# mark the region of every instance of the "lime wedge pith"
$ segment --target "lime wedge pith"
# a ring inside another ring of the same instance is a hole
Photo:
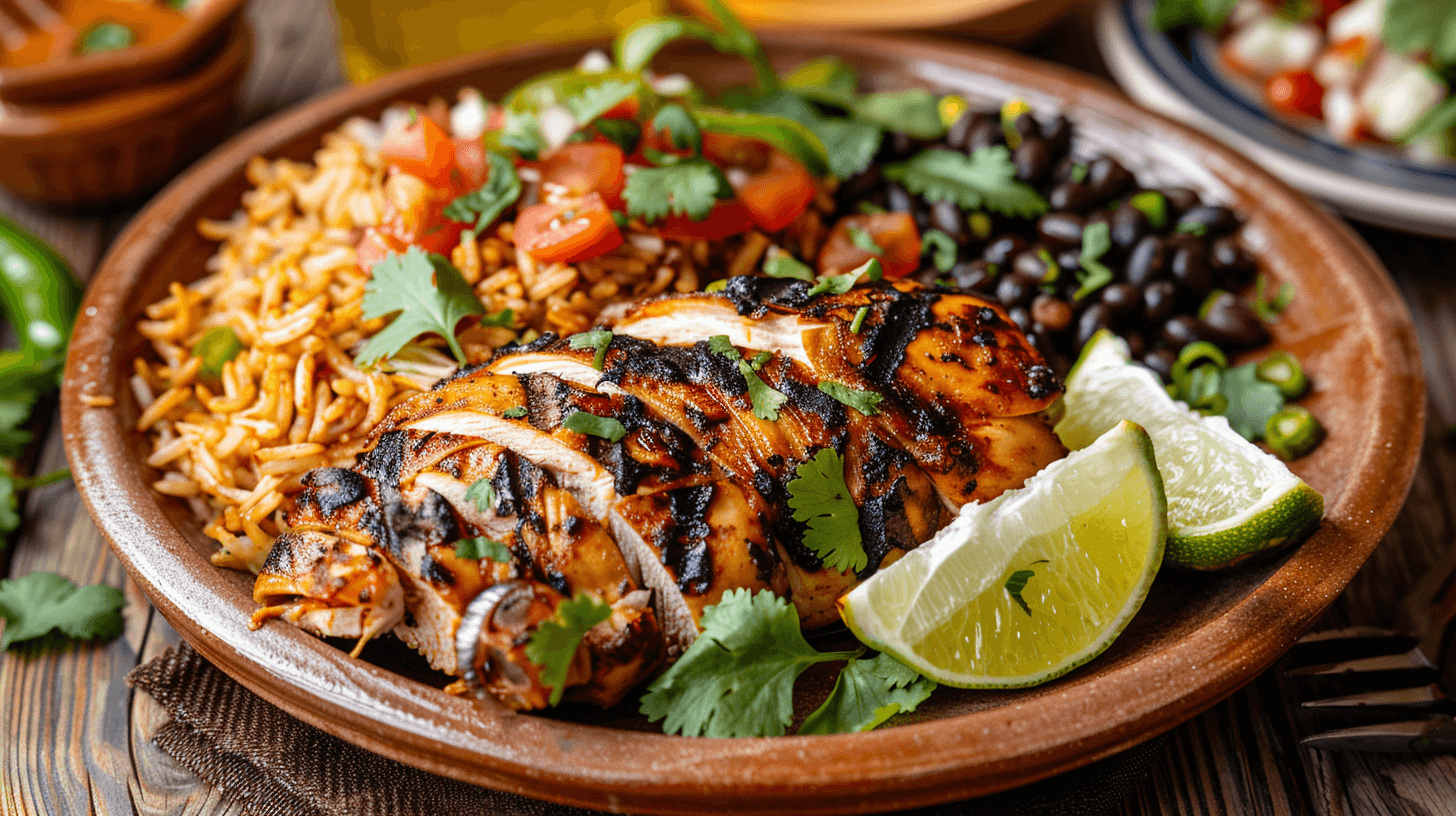
[[[1127,343],[1105,330],[1090,339],[1068,377],[1055,432],[1071,450],[1086,446],[1118,422],[1128,419],[1143,426],[1151,437],[1167,490],[1169,535],[1166,557],[1170,566],[1204,570],[1224,568],[1298,540],[1316,526],[1323,514],[1323,497],[1288,470],[1284,464],[1234,432],[1223,417],[1203,417],[1171,399],[1154,373],[1131,362]]]
[[[1021,487],[983,504],[967,505],[956,519],[932,539],[866,581],[840,600],[842,617],[860,640],[893,656],[939,682],[960,687],[1012,687],[1036,685],[1068,672],[1105,650],[1141,606],[1161,562],[1166,532],[1166,503],[1148,434],[1133,423],[1122,423],[1092,445],[1048,466]]]

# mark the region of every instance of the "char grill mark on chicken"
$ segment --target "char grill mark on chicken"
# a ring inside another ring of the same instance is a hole
[[[1066,453],[1038,413],[1054,399],[1059,388],[1037,354],[998,308],[973,297],[935,293],[907,284],[855,288],[844,295],[809,298],[803,282],[734,278],[723,296],[701,294],[650,301],[617,316],[600,371],[595,350],[550,335],[501,352],[490,363],[461,371],[391,410],[353,470],[315,470],[255,589],[259,621],[280,615],[315,633],[366,638],[391,627],[439,669],[463,677],[457,688],[523,709],[546,706],[551,693],[523,648],[566,599],[586,592],[611,605],[612,617],[588,632],[567,674],[567,698],[610,705],[692,643],[702,611],[732,588],[769,589],[792,599],[806,628],[834,621],[834,601],[861,579],[932,536],[963,503],[992,498]],[[828,569],[787,504],[798,467],[828,447],[840,455],[868,563],[859,573]],[[510,563],[456,556],[456,543],[480,535],[508,546]],[[818,387],[825,380],[882,397],[869,415],[841,403]],[[570,431],[568,422],[578,411],[621,424],[621,438]],[[754,402],[749,376],[786,397],[773,420]],[[492,487],[493,503],[482,508],[466,493],[482,479]],[[707,340],[725,334],[737,354]]]

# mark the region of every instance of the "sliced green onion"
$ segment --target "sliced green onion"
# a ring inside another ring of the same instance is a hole
[[[1261,380],[1275,385],[1287,400],[1298,399],[1310,389],[1308,379],[1296,357],[1284,351],[1277,351],[1256,366],[1256,376]]]
[[[869,306],[861,306],[856,312],[850,325],[850,332],[857,335],[861,330],[864,322],[869,312]]]
[[[1041,279],[1041,284],[1054,284],[1059,280],[1061,272],[1061,268],[1052,257],[1049,251],[1045,248],[1040,248],[1036,251],[1036,255],[1046,266],[1046,270]]]
[[[1152,190],[1146,190],[1132,196],[1128,201],[1132,206],[1144,214],[1152,228],[1160,229],[1166,226],[1168,220],[1167,203],[1166,198],[1159,192]]]
[[[1310,452],[1324,439],[1325,431],[1320,422],[1307,410],[1298,406],[1290,406],[1272,416],[1266,424],[1265,435],[1267,444],[1280,458],[1289,461],[1300,457]]]
[[[1213,343],[1205,341],[1196,341],[1186,345],[1180,352],[1177,359],[1177,363],[1190,370],[1197,367],[1199,362],[1210,362],[1221,370],[1228,368],[1228,359],[1222,350]]]
[[[727,283],[727,279],[719,279],[709,283],[704,287],[704,291],[709,293],[720,292],[726,289]]]
[[[1196,315],[1199,320],[1206,320],[1209,314],[1218,300],[1226,295],[1233,296],[1227,290],[1219,289],[1215,289],[1206,296],[1196,311]]]

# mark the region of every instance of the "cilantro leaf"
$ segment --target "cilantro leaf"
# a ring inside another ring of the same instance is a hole
[[[695,158],[664,166],[639,169],[628,177],[624,192],[628,214],[650,223],[660,220],[671,214],[686,215],[693,220],[700,221],[706,218],[718,199],[731,198],[734,192],[720,169],[704,159]]]
[[[741,354],[726,335],[716,335],[707,340],[710,351],[737,363],[738,370],[745,380],[754,415],[766,421],[777,421],[780,409],[787,400],[787,396],[764,383],[756,372],[768,359],[761,354],[754,358],[756,365],[743,359]]]
[[[1281,284],[1276,294],[1271,297],[1267,297],[1268,280],[1261,273],[1256,280],[1256,295],[1251,304],[1255,312],[1266,322],[1276,322],[1281,314],[1294,300],[1296,293],[1294,285],[1287,281]]]
[[[1447,0],[1390,0],[1386,6],[1382,35],[1382,39],[1386,47],[1397,53],[1408,54],[1427,50],[1438,66],[1456,64],[1456,5]]]
[[[788,506],[793,509],[793,519],[808,525],[802,542],[824,561],[825,566],[835,571],[862,570],[868,565],[868,556],[864,550],[858,524],[859,514],[845,482],[843,457],[832,448],[823,448],[811,459],[796,467],[797,478],[788,483]]]
[[[543,622],[531,636],[525,650],[527,658],[542,667],[541,682],[552,689],[549,705],[554,706],[560,702],[566,678],[582,639],[590,629],[609,618],[612,612],[609,605],[589,595],[581,595],[560,604],[554,617]]]
[[[1396,140],[1402,143],[1409,143],[1426,136],[1441,133],[1456,128],[1456,97],[1450,97],[1430,110],[1424,115],[1407,131],[1399,136]]]
[[[858,75],[853,67],[837,57],[825,56],[803,63],[782,77],[782,83],[785,88],[811,100],[845,109],[851,109],[857,100]]]
[[[202,358],[201,371],[214,376],[221,375],[223,364],[235,358],[242,348],[242,343],[234,330],[227,326],[220,326],[210,329],[202,335],[192,348],[192,355]]]
[[[612,442],[617,442],[625,436],[626,430],[620,421],[611,417],[601,417],[585,411],[577,410],[563,422],[563,428],[575,432],[595,436],[606,439]]]
[[[901,132],[916,138],[935,139],[944,135],[947,129],[939,113],[939,97],[923,88],[896,92],[886,92],[866,94],[854,103],[851,112],[855,118],[893,132]]]
[[[762,268],[765,275],[777,278],[789,278],[810,281],[814,278],[813,270],[789,253],[776,247],[770,247],[765,256]]]
[[[829,696],[822,705],[808,716],[797,733],[801,735],[865,732],[874,729],[896,714],[912,711],[938,687],[935,681],[922,677],[913,669],[883,653],[871,658],[855,659],[846,664]]]
[[[1284,398],[1277,385],[1258,379],[1256,363],[1249,363],[1224,371],[1221,380],[1221,391],[1227,398],[1227,407],[1224,414],[1233,430],[1251,441],[1263,438],[1269,418],[1284,408]]]
[[[1151,227],[1155,229],[1162,229],[1168,223],[1168,212],[1167,201],[1163,194],[1155,190],[1145,190],[1130,197],[1128,202],[1146,217]]]
[[[1014,572],[1009,576],[1004,585],[1005,590],[1010,596],[1023,610],[1028,616],[1032,615],[1031,609],[1022,594],[1029,580],[1037,573],[1031,569],[1022,569]],[[1043,559],[1033,562],[1033,564],[1050,563]]]
[[[695,155],[702,151],[702,134],[692,117],[685,108],[677,104],[669,104],[662,107],[653,118],[651,124],[652,131],[666,133],[670,145],[675,148],[689,150]]]
[[[479,322],[477,326],[486,327],[502,327],[509,328],[513,326],[515,321],[515,314],[512,308],[503,308],[498,312],[484,315]]]
[[[960,152],[937,148],[927,149],[905,161],[888,165],[883,169],[886,177],[903,185],[911,192],[925,197],[927,201],[950,200],[964,210],[984,208],[1010,216],[1032,217],[1044,214],[1049,208],[1047,201],[1033,188],[1015,179],[1015,168],[1005,145],[979,148],[969,157]]]
[[[1084,226],[1079,261],[1080,268],[1077,274],[1079,287],[1073,294],[1073,299],[1079,301],[1113,281],[1114,277],[1112,270],[1098,260],[1112,248],[1109,224],[1100,221]]]
[[[474,222],[474,230],[481,231],[517,201],[522,191],[521,183],[511,160],[494,150],[487,150],[486,155],[489,172],[486,180],[478,190],[456,198],[444,209],[444,216],[456,222]]]
[[[807,297],[814,297],[823,294],[837,295],[847,293],[863,277],[867,277],[871,281],[877,281],[882,279],[883,273],[882,267],[878,259],[871,259],[857,268],[846,273],[822,277],[807,292]]]
[[[829,172],[837,178],[846,179],[866,169],[875,156],[883,137],[881,130],[873,125],[839,117],[830,117],[820,114],[815,108],[793,93],[785,91],[764,97],[757,97],[749,102],[747,109],[753,111],[795,121],[807,128],[822,144],[826,151]]]
[[[596,352],[593,362],[593,366],[598,372],[603,370],[606,356],[614,335],[609,329],[596,329],[572,335],[569,339],[569,345],[573,349],[593,348]]]
[[[695,107],[691,113],[702,131],[726,136],[733,136],[762,141],[794,158],[812,174],[819,177],[828,171],[830,157],[823,142],[805,125],[791,118],[744,111],[738,111],[701,107]]]
[[[36,572],[17,579],[0,580],[0,617],[6,621],[0,649],[8,648],[14,643],[44,636],[55,628],[68,637],[76,639],[111,639],[121,634],[124,623],[119,611],[125,604],[125,595],[116,588],[103,585],[77,586],[62,576],[48,572]]]
[[[528,160],[536,160],[546,144],[544,137],[540,131],[539,122],[535,114],[525,111],[517,111],[505,106],[503,124],[499,130],[487,131],[484,136],[486,144],[494,148],[512,151]]]
[[[525,417],[528,413],[526,408],[523,406],[515,406],[505,410],[502,414],[502,417],[510,419],[517,419]]]
[[[652,683],[641,701],[640,710],[652,723],[662,719],[664,732],[688,736],[741,737],[782,735],[792,720],[792,692],[795,679],[811,664],[848,659],[853,653],[819,653],[804,640],[795,607],[766,590],[754,595],[742,588],[725,593],[719,603],[704,610],[700,623],[703,631],[678,661]]]
[[[883,399],[882,395],[872,391],[854,389],[840,383],[831,381],[823,381],[818,384],[818,389],[843,404],[858,411],[865,416],[872,416],[878,413],[878,405]]]
[[[636,82],[627,82],[615,79],[608,79],[596,85],[584,88],[578,93],[565,99],[564,104],[576,120],[579,126],[586,126],[605,113],[636,94],[639,86]]]
[[[956,263],[958,248],[953,238],[943,231],[936,229],[929,229],[922,235],[923,251],[932,254],[934,266],[941,272],[948,272]]]
[[[487,559],[498,563],[507,564],[513,562],[513,555],[509,547],[504,543],[485,537],[477,537],[463,540],[457,542],[454,549],[457,557],[463,559]]]
[[[862,250],[876,256],[882,255],[884,251],[875,241],[868,231],[862,228],[852,225],[847,228],[847,232],[853,245]]]
[[[1159,0],[1152,16],[1152,24],[1163,31],[1187,25],[1196,25],[1211,31],[1221,29],[1239,0]]]
[[[493,511],[497,502],[497,493],[489,477],[477,480],[469,486],[464,495],[465,500],[473,502],[479,512],[486,513]]]
[[[484,313],[484,308],[458,270],[444,257],[427,253],[415,246],[410,246],[403,255],[392,254],[374,265],[363,299],[363,319],[367,320],[397,313],[390,323],[366,342],[356,358],[356,364],[365,365],[391,356],[420,334],[435,333],[445,338],[457,360],[462,364],[466,362],[464,353],[455,337],[455,326],[464,316]]]

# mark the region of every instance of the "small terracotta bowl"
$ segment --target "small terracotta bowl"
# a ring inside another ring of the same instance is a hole
[[[222,41],[198,69],[180,78],[74,102],[30,105],[4,105],[0,121],[0,184],[17,195],[51,204],[73,205],[96,204],[124,199],[159,186],[175,172],[218,142],[228,131],[241,82],[250,60],[252,39],[245,23],[239,19],[226,26]]]
[[[11,103],[51,103],[110,93],[123,89],[175,78],[196,68],[230,33],[233,26],[240,19],[245,0],[192,0],[194,8],[184,10],[189,19],[176,34],[159,42],[85,56],[53,60],[34,65],[0,68],[0,101]]]

